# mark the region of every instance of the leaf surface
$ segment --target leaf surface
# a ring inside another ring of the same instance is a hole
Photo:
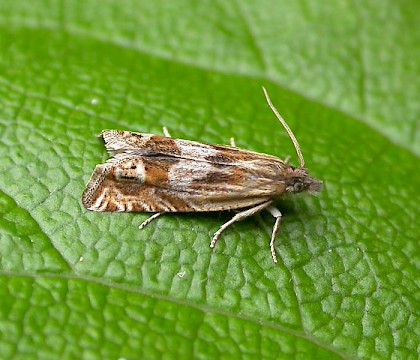
[[[160,358],[285,358],[417,358],[419,331],[419,185],[419,84],[420,66],[416,58],[420,45],[417,2],[378,1],[360,5],[345,1],[336,4],[260,1],[212,2],[118,1],[49,2],[2,1],[0,16],[0,346],[6,358]],[[208,246],[212,235],[232,214],[165,214],[140,232],[136,227],[148,216],[144,214],[105,214],[90,212],[82,208],[80,197],[95,165],[108,157],[97,135],[102,129],[120,129],[161,134],[163,125],[176,137],[226,145],[232,135],[239,147],[297,160],[289,139],[265,102],[260,85],[265,85],[273,101],[298,137],[309,171],[324,182],[324,191],[317,197],[305,195],[286,198],[278,203],[284,217],[276,246],[281,264],[272,264],[268,244],[273,219],[268,213],[236,224],[224,233],[213,252]]]

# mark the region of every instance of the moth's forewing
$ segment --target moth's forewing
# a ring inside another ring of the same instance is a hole
[[[284,178],[290,166],[275,157],[227,146],[211,145],[190,141],[170,138],[149,134],[143,134],[124,131],[106,130],[101,134],[105,141],[105,146],[113,157],[104,164],[97,166],[82,197],[83,205],[91,210],[102,211],[176,212],[219,211],[253,206],[278,197],[285,192]]]

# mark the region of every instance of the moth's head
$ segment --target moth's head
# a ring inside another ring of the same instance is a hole
[[[304,192],[306,191],[312,194],[314,194],[322,190],[322,182],[319,180],[309,175],[307,169],[302,167],[295,168],[291,166],[289,176],[286,180],[286,192],[297,193]]]
[[[294,146],[300,162],[300,166],[297,168],[284,163],[284,168],[281,176],[286,188],[286,191],[292,193],[297,193],[307,191],[314,194],[322,190],[322,182],[310,176],[306,168],[304,167],[305,163],[300,147],[296,138],[292,131],[272,103],[264,87],[262,88],[268,104],[288,134]]]

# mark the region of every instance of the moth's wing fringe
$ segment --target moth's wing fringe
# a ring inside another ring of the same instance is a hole
[[[98,189],[100,187],[104,180],[111,170],[111,166],[105,164],[96,165],[94,172],[93,172],[84,192],[82,196],[82,203],[86,209],[92,209],[95,201],[96,200],[94,196]]]

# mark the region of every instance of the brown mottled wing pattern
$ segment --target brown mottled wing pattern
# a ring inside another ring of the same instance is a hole
[[[113,130],[106,130],[101,133],[107,149],[112,157],[104,164],[97,165],[83,195],[82,200],[85,207],[91,210],[102,211],[172,212],[219,211],[247,207],[259,204],[279,195],[285,191],[282,175],[284,168],[288,166],[275,157],[227,146],[209,145],[187,140],[175,139],[155,135]]]

